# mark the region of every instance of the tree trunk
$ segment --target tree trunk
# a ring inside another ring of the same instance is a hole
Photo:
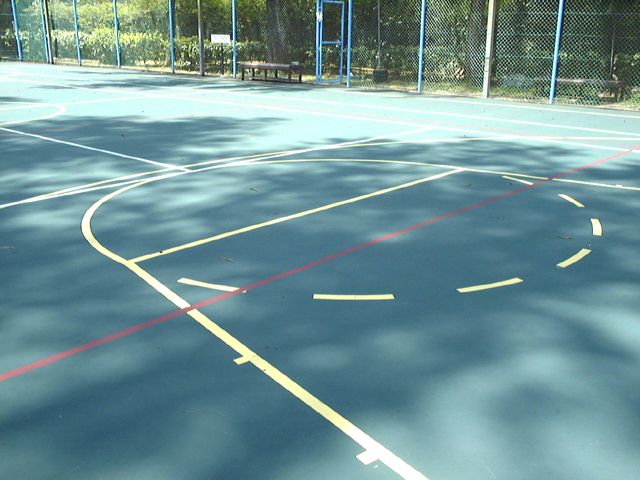
[[[465,60],[465,77],[471,86],[480,87],[482,84],[484,48],[485,46],[485,26],[486,22],[485,18],[486,0],[471,0],[470,11],[468,19],[468,30]]]
[[[267,20],[267,41],[269,61],[277,63],[285,63],[289,60],[286,59],[283,37],[283,31],[281,23],[280,4],[280,0],[266,0]]]

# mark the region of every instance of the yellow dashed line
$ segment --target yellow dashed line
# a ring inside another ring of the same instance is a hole
[[[602,236],[603,234],[603,230],[602,225],[599,219],[595,218],[591,218],[592,228],[592,232],[594,236]]]
[[[577,207],[580,208],[584,208],[584,205],[580,202],[569,196],[565,194],[558,194],[559,197],[571,203]]]
[[[326,300],[349,301],[364,301],[387,300],[394,300],[395,298],[393,294],[385,294],[363,295],[346,295],[324,294],[314,294],[312,299],[319,300]]]
[[[581,249],[579,252],[565,260],[564,261],[557,264],[557,267],[564,268],[566,268],[571,265],[578,262],[591,253],[591,250],[587,249]]]
[[[457,291],[461,293],[467,293],[496,288],[517,284],[524,281],[518,277],[498,282],[461,288],[458,288]]]

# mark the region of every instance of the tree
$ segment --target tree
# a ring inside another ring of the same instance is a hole
[[[281,9],[280,0],[266,0],[267,26],[267,41],[269,61],[279,63],[284,63],[288,60],[285,57],[285,51],[282,31],[283,33],[281,18]]]

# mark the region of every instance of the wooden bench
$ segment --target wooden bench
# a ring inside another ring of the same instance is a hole
[[[263,81],[269,81],[268,71],[273,71],[274,73],[272,80],[276,81],[281,79],[278,76],[278,72],[288,72],[288,81],[292,82],[292,72],[298,72],[298,83],[302,83],[302,66],[299,64],[281,64],[261,62],[238,62],[238,66],[241,70],[241,79],[245,81],[245,70],[251,70],[251,80],[257,80],[256,71],[264,71]]]
[[[598,87],[603,87],[609,90],[613,95],[616,100],[621,100],[624,93],[624,82],[620,80],[605,80],[597,79],[575,78],[557,78],[557,85],[595,86]]]

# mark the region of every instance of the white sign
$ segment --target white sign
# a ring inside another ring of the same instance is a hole
[[[226,34],[211,34],[211,42],[215,44],[230,44],[231,40],[230,35]]]

